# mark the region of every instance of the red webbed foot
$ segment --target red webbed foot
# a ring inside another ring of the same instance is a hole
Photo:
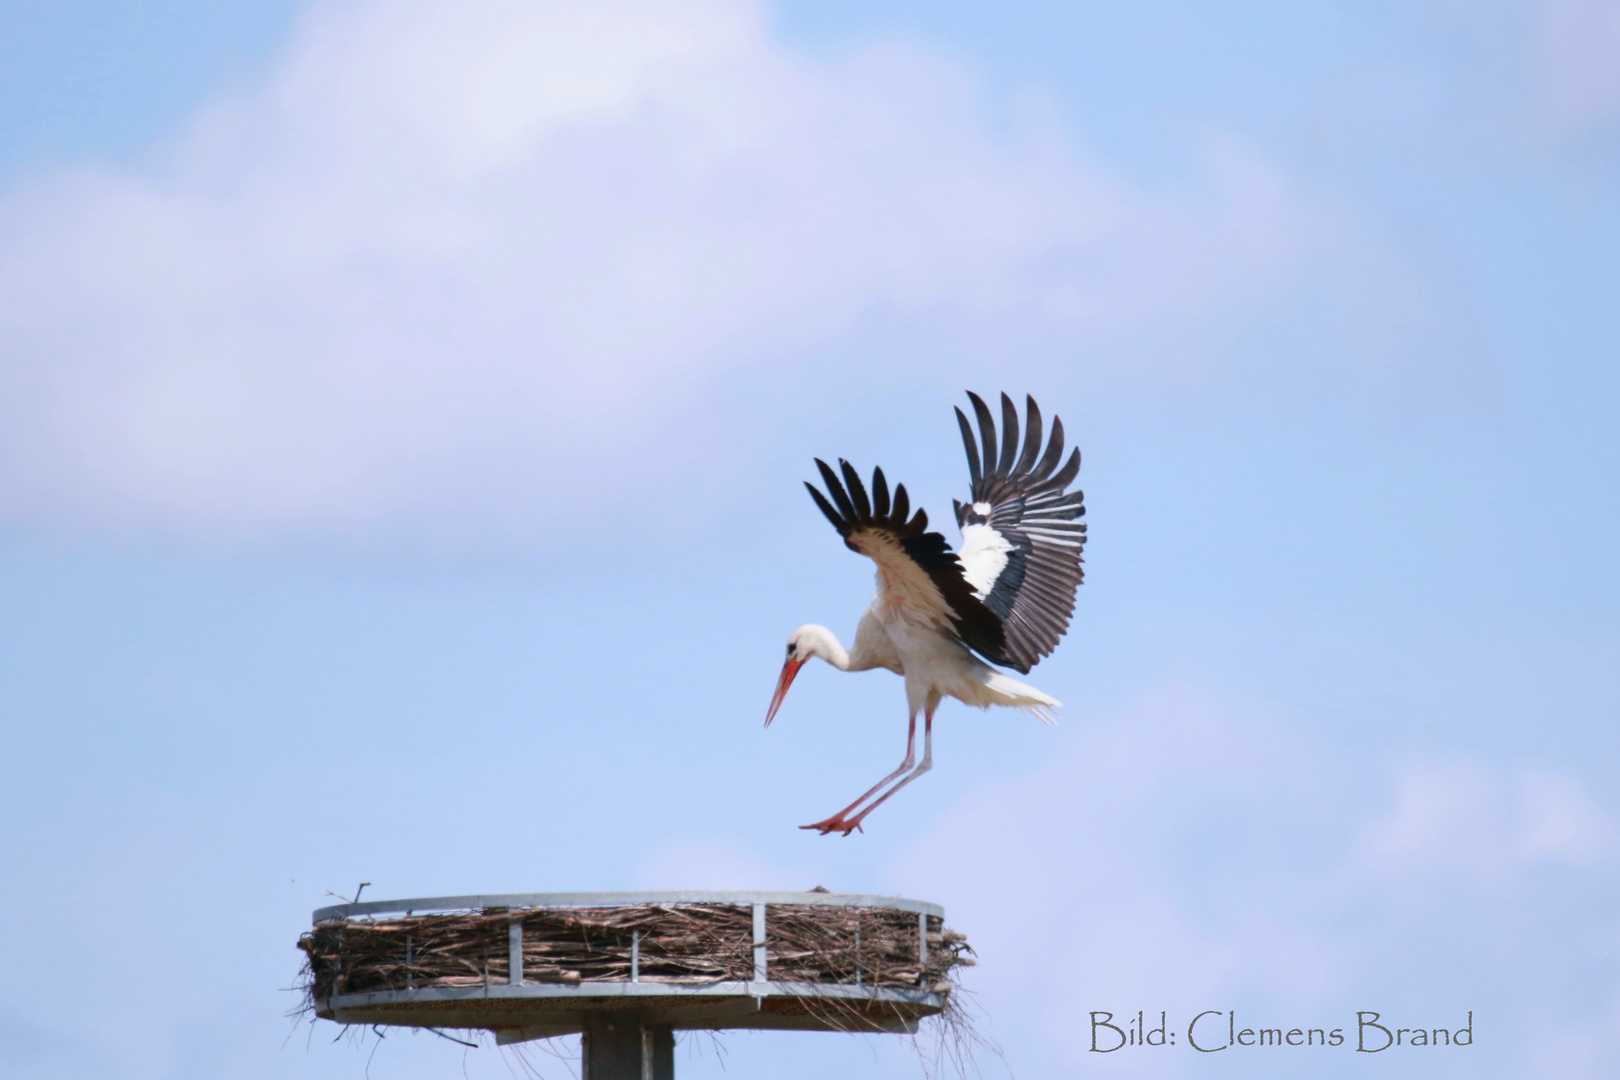
[[[817,823],[800,826],[801,829],[816,829],[822,836],[834,831],[842,831],[843,835],[848,836],[853,831],[859,829],[863,832],[858,819],[854,821],[847,821],[839,814]]]

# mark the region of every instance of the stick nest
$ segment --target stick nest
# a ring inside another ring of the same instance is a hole
[[[519,921],[523,929],[523,981],[527,984],[630,981],[633,951],[638,952],[640,982],[699,986],[754,978],[752,914],[748,907],[713,904],[650,904],[597,908],[499,910],[379,919],[347,919],[320,924],[300,938],[298,947],[306,953],[305,988],[310,1005],[341,993],[504,984],[509,980],[509,927]],[[942,996],[951,993],[953,969],[973,963],[964,935],[945,929],[939,917],[929,917],[927,962],[920,961],[918,916],[892,909],[772,904],[768,910],[766,940],[768,976],[773,983],[836,984],[925,989]]]

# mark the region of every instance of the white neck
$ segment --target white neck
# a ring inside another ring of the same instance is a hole
[[[807,660],[811,656],[817,656],[841,671],[851,671],[851,655],[842,645],[831,631],[819,625],[811,624],[800,628],[796,635],[800,645],[800,649]]]

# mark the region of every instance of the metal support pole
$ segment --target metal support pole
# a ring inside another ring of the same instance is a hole
[[[857,908],[854,941],[855,963],[855,984],[858,988],[863,986],[861,963],[861,913]]]
[[[754,969],[754,982],[767,982],[766,907],[765,903],[754,903],[752,907],[752,918]]]
[[[637,1017],[619,1015],[593,1018],[582,1036],[582,1080],[674,1080],[674,1039],[672,1029],[666,1025],[644,1025]]]
[[[521,986],[524,980],[523,963],[523,925],[521,917],[514,917],[509,925],[509,985]]]
[[[919,951],[919,968],[917,986],[927,986],[927,975],[925,970],[928,962],[928,914],[919,911],[918,917]]]

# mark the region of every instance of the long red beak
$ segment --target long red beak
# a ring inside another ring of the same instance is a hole
[[[766,728],[770,725],[796,675],[806,661],[789,658],[784,664],[765,722]]]

